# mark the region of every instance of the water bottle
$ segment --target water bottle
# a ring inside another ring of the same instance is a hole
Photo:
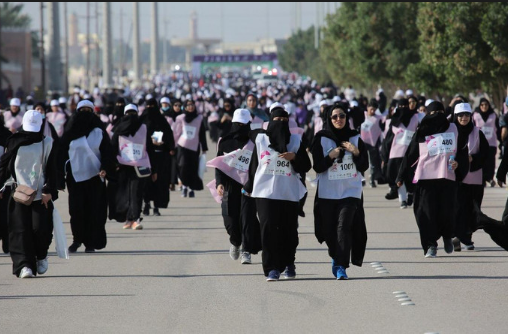
[[[452,162],[454,161],[454,157],[453,155],[449,157],[448,164],[448,169],[451,170],[452,170]]]

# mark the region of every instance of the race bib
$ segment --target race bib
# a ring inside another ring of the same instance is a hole
[[[141,160],[143,151],[143,144],[127,143],[122,147],[120,152],[122,159],[126,160],[127,161],[136,161]]]
[[[409,146],[410,143],[413,136],[415,132],[405,129],[407,130],[402,131],[397,134],[398,138],[396,142],[396,143],[400,145]]]
[[[365,120],[364,124],[363,122],[361,126],[361,131],[368,132],[370,132],[371,129],[374,124],[375,123],[370,122],[369,120]]]
[[[328,169],[328,180],[336,180],[354,178],[358,175],[357,171],[356,166],[353,161],[352,155],[345,155],[341,163],[334,162],[332,166]]]
[[[229,166],[241,171],[245,172],[248,171],[250,162],[252,157],[252,151],[250,150],[244,149],[246,150],[238,150],[224,156],[223,162]]]
[[[292,172],[291,171],[290,161],[283,158],[275,157],[276,158],[267,159],[265,163],[267,165],[265,169],[264,174],[276,175],[285,176],[291,176]]]
[[[487,139],[493,138],[492,137],[494,133],[494,129],[493,127],[489,127],[485,126],[481,128],[481,130],[484,134],[486,138]]]
[[[188,125],[184,125],[183,128],[182,137],[185,139],[191,140],[195,138],[196,132],[196,127]]]
[[[429,156],[434,156],[440,154],[444,154],[454,152],[456,151],[456,141],[454,133],[442,133],[437,135],[426,136],[426,142]]]

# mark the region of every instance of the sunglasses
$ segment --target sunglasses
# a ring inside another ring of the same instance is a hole
[[[457,116],[458,118],[469,117],[471,116],[471,114],[467,112],[462,112],[464,113],[458,113]]]
[[[331,119],[336,120],[339,118],[340,119],[344,119],[346,118],[346,114],[335,114],[331,116]]]

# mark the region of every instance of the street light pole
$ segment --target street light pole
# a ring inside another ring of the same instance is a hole
[[[46,90],[45,81],[46,83],[45,74],[45,62],[44,43],[44,38],[43,31],[44,33],[43,26],[44,28],[43,19],[43,14],[44,2],[40,2],[40,49],[41,71],[41,93],[43,98],[45,99]]]
[[[67,2],[64,2],[64,17],[65,47],[65,94],[68,95],[69,91],[69,53],[68,32],[68,23],[67,6]]]

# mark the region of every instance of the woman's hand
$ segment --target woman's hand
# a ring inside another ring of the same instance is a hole
[[[42,197],[42,203],[46,206],[44,207],[48,208],[48,202],[51,201],[52,197],[52,195],[50,194],[44,194],[43,192]]]
[[[224,191],[224,186],[221,184],[220,183],[217,187],[217,192],[219,196],[223,197]]]
[[[349,142],[344,142],[341,144],[343,148],[344,147],[345,150],[351,153],[355,156],[358,156],[360,153],[357,147],[351,143]]]
[[[279,158],[283,158],[289,161],[294,160],[296,156],[296,154],[292,152],[284,152],[286,153],[282,153],[278,155]]]
[[[106,171],[105,170],[101,170],[98,175],[102,178],[105,178],[106,176]]]
[[[452,170],[456,170],[458,167],[458,162],[454,160],[454,161],[451,162],[451,166]]]
[[[342,149],[341,147],[336,147],[336,148],[331,150],[328,155],[329,155],[329,157],[333,160],[337,158],[339,157],[337,156],[339,156]]]

